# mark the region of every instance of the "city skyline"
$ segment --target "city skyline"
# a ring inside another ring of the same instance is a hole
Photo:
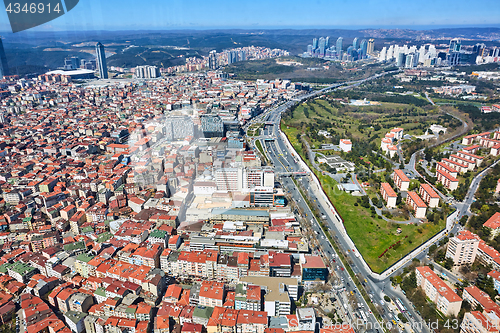
[[[279,27],[316,28],[342,27],[361,28],[406,28],[423,29],[432,27],[463,26],[481,26],[500,27],[498,20],[500,8],[494,0],[483,0],[471,7],[466,0],[433,2],[429,0],[417,3],[405,3],[405,5],[395,5],[387,1],[362,1],[362,3],[332,3],[321,0],[307,5],[307,12],[304,11],[303,4],[298,1],[276,1],[269,3],[260,0],[249,3],[235,5],[225,0],[219,0],[210,4],[191,0],[189,4],[177,0],[166,6],[156,0],[143,4],[130,1],[119,2],[112,0],[103,3],[93,0],[81,3],[73,10],[62,17],[33,29],[33,31],[120,30],[159,29],[201,29],[224,28],[275,28]],[[0,31],[10,31],[5,11],[0,24]],[[345,15],[345,13],[355,13],[352,15]],[[215,12],[212,8],[219,8]]]

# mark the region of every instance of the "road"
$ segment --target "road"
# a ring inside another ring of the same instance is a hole
[[[299,187],[303,188],[310,202],[317,205],[327,227],[335,239],[340,249],[348,260],[353,271],[358,276],[360,281],[366,280],[365,287],[372,302],[382,307],[382,316],[385,322],[391,321],[396,315],[383,298],[387,295],[394,300],[399,298],[408,311],[406,315],[410,323],[422,321],[409,302],[401,292],[394,290],[388,277],[382,278],[373,273],[361,257],[344,229],[341,217],[326,199],[324,193],[317,181],[310,173],[307,167],[290,145],[279,128],[281,113],[293,105],[295,101],[289,101],[260,116],[259,120],[273,124],[265,126],[262,135],[269,140],[263,140],[263,147],[268,158],[274,166],[276,173],[307,172],[307,176],[298,178]],[[369,330],[375,332],[378,325],[377,320],[373,314],[368,312],[369,308],[347,271],[338,258],[337,254],[327,238],[299,190],[291,178],[282,177],[281,181],[283,187],[290,195],[292,199],[304,213],[304,217],[312,222],[313,232],[318,233],[320,246],[325,254],[330,257],[330,262],[335,263],[335,272],[342,282],[346,292],[352,291],[356,300],[362,307],[349,308],[348,317],[354,321],[356,314],[365,309],[370,325],[373,329]],[[296,101],[302,101],[340,86],[336,85],[315,93],[305,95]],[[429,332],[428,328],[414,325],[414,331],[419,332]],[[426,252],[422,251],[417,257],[425,258]],[[252,144],[261,138],[252,138]],[[345,89],[351,87],[348,85],[343,87]],[[357,82],[352,85],[358,85],[361,83]]]

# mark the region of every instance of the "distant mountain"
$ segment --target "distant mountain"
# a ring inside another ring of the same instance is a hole
[[[456,37],[464,39],[464,44],[484,41],[491,45],[500,45],[500,28],[449,28],[445,29],[420,30],[402,29],[361,29],[357,30],[339,29],[234,29],[147,31],[92,31],[70,32],[34,32],[6,33],[2,34],[5,48],[10,66],[16,67],[20,75],[19,66],[31,69],[36,68],[54,68],[62,65],[66,56],[77,56],[84,58],[93,57],[93,46],[98,40],[104,44],[109,55],[108,64],[112,66],[129,67],[147,64],[167,67],[184,63],[184,57],[206,55],[211,50],[221,51],[225,49],[252,45],[273,48],[285,49],[295,55],[304,52],[314,38],[329,36],[332,44],[341,35],[344,39],[344,45],[348,45],[354,37],[363,38],[376,38],[375,48],[379,48],[385,43],[412,41],[417,42],[426,42],[434,40],[448,40]]]

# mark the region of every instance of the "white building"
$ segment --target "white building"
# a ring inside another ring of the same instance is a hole
[[[352,149],[352,142],[350,140],[346,139],[340,139],[339,146],[340,149],[345,152],[350,152]]]

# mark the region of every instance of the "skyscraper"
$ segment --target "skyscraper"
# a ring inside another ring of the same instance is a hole
[[[454,52],[460,52],[461,46],[461,40],[456,38],[450,41],[449,52],[449,53]]]
[[[341,37],[339,37],[336,42],[336,48],[337,54],[340,60],[342,57],[342,52],[343,42],[343,38]]]
[[[108,74],[107,69],[105,52],[103,44],[102,45],[99,41],[96,45],[96,51],[97,63],[99,71],[99,75],[101,79],[108,79]]]
[[[366,39],[363,39],[360,44],[361,52],[361,57],[366,57],[367,51],[367,43]]]
[[[374,51],[374,39],[369,39],[367,46],[367,54],[372,54]]]
[[[316,38],[313,39],[313,45],[312,43],[313,49],[314,50],[318,48],[318,39]]]
[[[355,50],[357,50],[359,47],[358,43],[358,39],[356,36],[353,40],[353,44],[352,44]]]
[[[217,57],[217,55],[216,50],[211,50],[209,54],[209,60],[208,58],[209,64],[209,69],[214,70],[218,68]]]
[[[325,38],[321,37],[319,39],[318,45],[319,51],[319,55],[320,57],[324,56],[326,47],[325,48],[326,42]]]
[[[10,75],[8,65],[7,60],[4,49],[1,37],[0,38],[0,79],[4,77],[4,76],[8,76]]]
[[[329,44],[329,37],[326,37],[325,48],[328,49],[330,45]]]

